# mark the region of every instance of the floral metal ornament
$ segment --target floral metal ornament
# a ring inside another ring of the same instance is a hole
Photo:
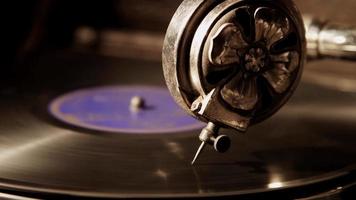
[[[271,87],[275,93],[280,94],[285,93],[291,84],[291,79],[292,73],[296,70],[299,65],[299,56],[298,52],[284,46],[282,51],[274,51],[273,48],[286,38],[291,32],[288,18],[279,15],[273,15],[278,11],[267,8],[257,8],[254,14],[254,27],[250,27],[255,33],[253,39],[249,41],[245,38],[249,38],[244,34],[243,26],[237,23],[224,23],[212,38],[209,54],[210,67],[218,68],[224,66],[229,66],[226,68],[235,68],[236,73],[223,85],[220,91],[221,98],[230,106],[235,109],[246,111],[251,111],[255,109],[262,94],[259,91],[258,78],[264,78]]]
[[[164,73],[167,85],[176,102],[188,113],[207,124],[200,134],[198,139],[202,142],[192,162],[194,163],[206,145],[212,145],[217,152],[226,152],[230,145],[230,139],[225,135],[220,135],[220,128],[231,128],[243,133],[252,125],[267,119],[279,110],[292,95],[300,80],[306,55],[306,48],[305,31],[302,18],[296,6],[292,0],[225,0],[219,1],[211,0],[185,0],[178,9],[171,22],[166,34],[162,57]]]

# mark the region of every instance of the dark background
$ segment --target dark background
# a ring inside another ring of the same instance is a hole
[[[58,48],[70,47],[73,41],[74,33],[77,28],[81,26],[87,26],[97,30],[105,29],[126,30],[147,31],[163,35],[171,17],[181,1],[179,0],[126,0],[88,1],[80,0],[74,1],[64,0],[60,1],[52,0],[39,0],[37,1],[5,1],[1,3],[2,13],[2,28],[3,36],[1,40],[4,59],[10,57],[4,55],[14,55],[19,56],[39,48],[45,47]],[[356,0],[346,0],[342,1],[334,0],[296,0],[298,6],[303,13],[311,14],[322,19],[329,19],[338,22],[356,25],[355,18]]]
[[[156,68],[161,68],[161,50],[164,34],[170,20],[182,0],[125,0],[89,1],[79,0],[73,1],[63,0],[16,1],[4,1],[0,4],[2,9],[0,46],[1,50],[0,57],[0,87],[4,87],[9,84],[16,84],[26,79],[31,82],[36,81],[36,74],[41,73],[46,75],[44,71],[40,66],[45,57],[46,62],[45,70],[55,69],[50,63],[58,63],[62,60],[52,56],[63,54],[80,57],[83,62],[90,62],[89,58],[96,57],[99,63],[108,63],[119,66],[116,62],[129,58],[133,62],[140,60],[149,60]],[[303,14],[309,14],[321,19],[329,19],[334,22],[352,25],[356,25],[356,0],[350,0],[340,1],[336,0],[297,0],[296,3]],[[333,84],[329,84],[324,81],[322,84],[339,89],[351,91],[356,91],[355,84],[356,70],[352,62],[343,62],[331,60],[326,60],[315,63],[308,63],[303,78],[307,81],[315,81],[316,76],[326,76],[332,79]],[[83,71],[84,66],[63,64],[58,68],[68,68],[72,70]],[[352,83],[346,88],[333,83],[342,79]],[[87,72],[98,66],[94,64],[84,67]],[[34,72],[35,67],[40,69]],[[74,74],[71,79],[75,78]]]

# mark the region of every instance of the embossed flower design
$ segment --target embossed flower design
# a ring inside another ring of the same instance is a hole
[[[258,8],[253,11],[253,16],[249,23],[241,20],[231,20],[231,22],[222,24],[211,39],[209,51],[209,60],[210,64],[208,71],[218,71],[222,69],[229,69],[233,68],[233,74],[225,77],[227,81],[221,86],[220,95],[226,103],[235,109],[246,111],[250,111],[255,109],[260,99],[264,94],[261,90],[262,85],[268,85],[269,91],[274,92],[276,95],[285,93],[292,83],[293,79],[292,75],[299,65],[299,54],[296,47],[296,37],[293,37],[293,31],[290,25],[289,20],[280,13],[275,13],[278,11],[268,8]],[[236,12],[236,18],[243,19],[244,12],[252,12],[247,9],[241,9]]]

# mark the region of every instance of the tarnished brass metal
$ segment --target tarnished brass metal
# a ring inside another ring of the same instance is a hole
[[[243,132],[247,130],[250,125],[257,123],[273,115],[289,98],[298,84],[306,55],[306,44],[304,27],[301,15],[292,1],[278,0],[274,1],[266,0],[227,0],[223,1],[209,0],[185,0],[176,12],[167,31],[163,51],[163,66],[165,78],[169,89],[179,105],[193,116],[214,126],[232,128]],[[203,141],[200,150],[207,141]]]
[[[168,87],[176,100],[187,112],[200,119],[207,122],[213,122],[220,126],[233,128],[242,131],[246,131],[249,125],[266,119],[279,109],[290,96],[298,83],[300,77],[305,56],[305,36],[303,23],[300,15],[291,1],[251,1],[237,0],[213,1],[185,0],[178,9],[168,29],[163,50],[163,66]]]
[[[338,58],[352,60],[356,60],[356,28],[351,26],[336,24],[326,21],[321,21],[305,15],[303,19],[292,0],[185,0],[178,9],[171,22],[166,34],[163,51],[163,68],[167,85],[172,95],[179,105],[189,113],[200,120],[209,124],[202,132],[200,138],[202,142],[199,153],[207,142],[218,137],[219,127],[231,128],[244,133],[252,125],[267,119],[280,109],[292,95],[299,82],[303,70],[303,66],[306,59],[315,60],[325,58]],[[213,137],[203,140],[206,135],[206,130],[211,130]]]

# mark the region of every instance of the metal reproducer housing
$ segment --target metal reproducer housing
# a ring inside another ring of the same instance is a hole
[[[273,115],[288,99],[292,94],[300,79],[305,58],[306,44],[304,27],[301,15],[292,1],[276,0],[228,0],[224,1],[210,0],[185,0],[176,12],[167,31],[163,52],[163,66],[166,82],[171,93],[179,105],[193,116],[209,124],[203,131],[200,136],[202,143],[199,153],[206,144],[213,144],[216,150],[222,152],[227,150],[230,142],[227,137],[218,135],[219,127],[232,128],[244,132],[252,124],[257,123]]]
[[[188,113],[200,120],[209,124],[202,131],[199,138],[202,142],[194,161],[206,144],[212,144],[218,152],[224,152],[230,147],[230,139],[226,136],[219,136],[219,128],[230,128],[244,132],[252,125],[267,119],[280,109],[292,95],[300,80],[306,58],[313,60],[324,58],[340,58],[350,60],[356,60],[356,28],[314,19],[308,16],[304,16],[304,21],[293,0],[185,0],[178,9],[172,19],[167,31],[163,51],[163,69],[167,85],[176,102]]]

